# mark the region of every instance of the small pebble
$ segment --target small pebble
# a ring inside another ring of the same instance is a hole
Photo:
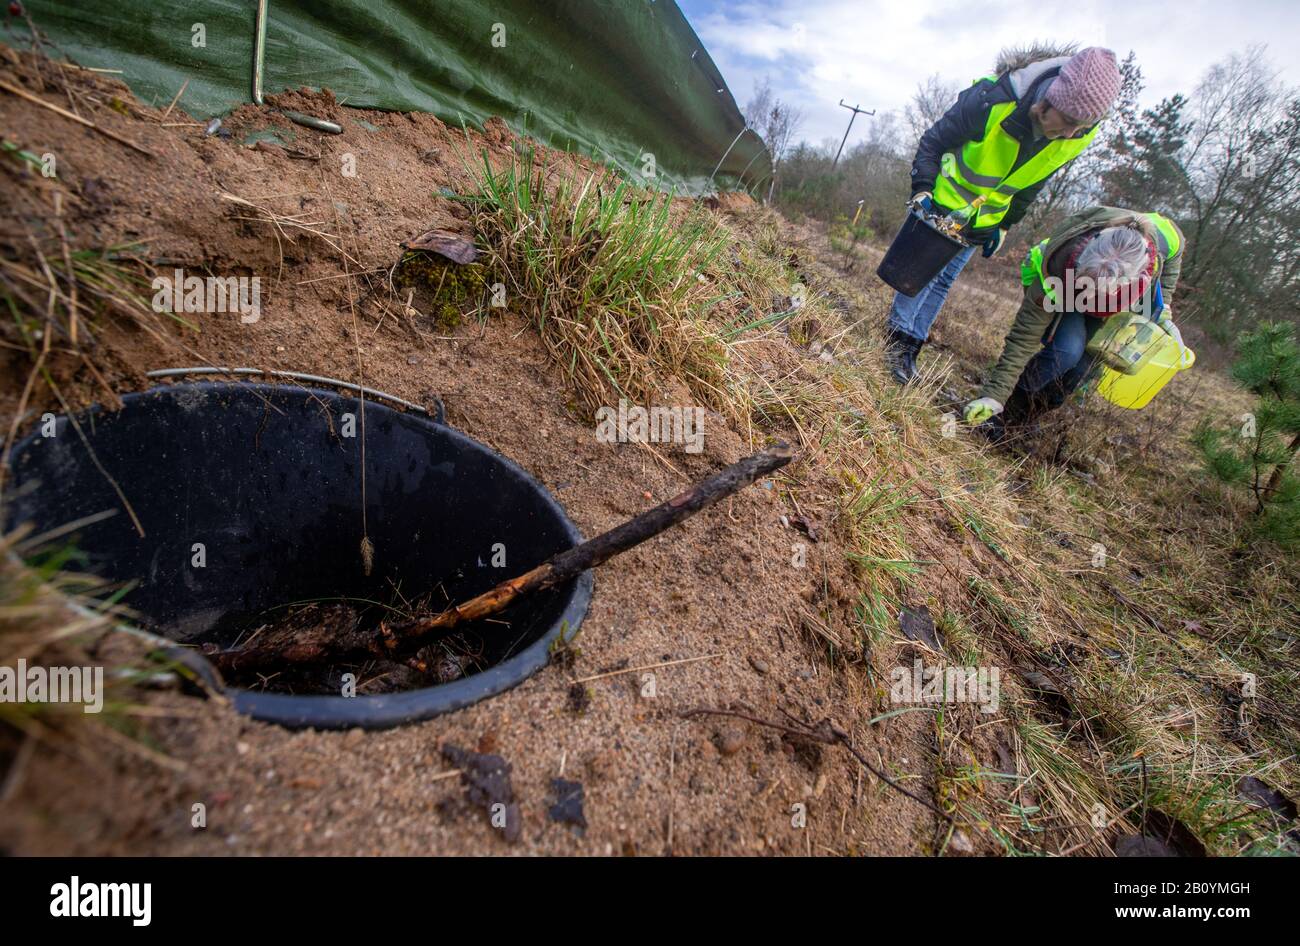
[[[723,732],[719,741],[718,747],[721,754],[725,756],[731,756],[736,754],[743,746],[745,741],[742,733],[734,729],[730,729]]]

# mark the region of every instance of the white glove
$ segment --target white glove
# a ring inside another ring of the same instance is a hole
[[[983,397],[971,401],[964,408],[963,415],[965,422],[971,426],[976,426],[1003,411],[1004,405],[993,398]]]
[[[1172,319],[1171,308],[1165,307],[1157,324],[1179,344],[1180,348],[1185,347],[1180,331],[1174,323]]]

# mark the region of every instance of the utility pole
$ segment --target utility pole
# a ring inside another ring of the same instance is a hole
[[[832,165],[832,172],[837,165],[857,114],[861,113],[870,116],[875,115],[875,110],[867,111],[862,109],[857,105],[847,106],[841,98],[839,105],[852,111],[850,119],[840,146]]]

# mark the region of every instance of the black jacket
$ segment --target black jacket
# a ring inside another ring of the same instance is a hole
[[[995,81],[983,78],[959,94],[957,101],[921,138],[911,170],[912,193],[933,191],[940,169],[942,155],[947,152],[956,152],[965,142],[983,140],[991,110],[994,106],[1017,100],[1018,104],[1001,126],[1021,143],[1012,171],[1041,151],[1050,141],[1045,137],[1035,139],[1030,108],[1038,97],[1039,90],[1059,74],[1059,67],[1045,70],[1018,101],[1011,82],[1011,73],[1004,74]],[[1014,196],[999,226],[1005,229],[1019,223],[1051,175],[1020,191]],[[991,228],[980,228],[990,233]]]

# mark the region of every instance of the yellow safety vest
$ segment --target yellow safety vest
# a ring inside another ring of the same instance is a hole
[[[1012,101],[991,107],[983,140],[965,142],[958,151],[943,154],[933,196],[934,202],[949,211],[966,207],[981,195],[986,198],[970,222],[972,228],[993,227],[1000,223],[1016,193],[1045,179],[1054,171],[1080,154],[1097,134],[1096,126],[1081,138],[1053,139],[1028,161],[1012,170],[1022,143],[1002,128],[1002,124],[1012,113],[1019,103]]]

